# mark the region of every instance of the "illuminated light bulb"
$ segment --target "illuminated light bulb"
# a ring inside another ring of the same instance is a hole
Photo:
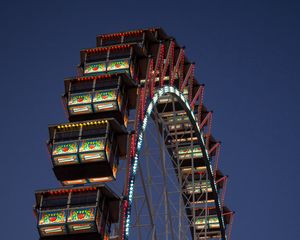
[[[143,135],[143,133],[140,133],[138,138],[141,142],[142,141]]]

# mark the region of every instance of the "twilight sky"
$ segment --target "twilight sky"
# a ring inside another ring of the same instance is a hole
[[[232,239],[255,240],[300,239],[299,224],[299,208],[300,194],[298,190],[300,161],[298,152],[300,112],[299,104],[300,84],[300,51],[299,47],[300,39],[300,1],[257,0],[247,1],[235,0],[161,1],[102,1],[98,0],[72,1],[17,1],[11,0],[0,3],[0,40],[1,56],[0,61],[1,91],[3,102],[0,121],[1,130],[0,149],[2,154],[0,182],[2,191],[0,201],[2,208],[2,216],[0,222],[2,239],[38,239],[35,220],[32,213],[32,206],[34,202],[34,190],[59,186],[52,172],[45,145],[47,138],[47,124],[66,121],[60,100],[63,89],[63,78],[75,75],[75,67],[79,62],[79,52],[81,48],[94,47],[96,34],[105,33],[157,26],[163,27],[167,33],[175,37],[179,43],[185,46],[189,59],[196,62],[196,75],[198,80],[206,85],[205,96],[205,104],[214,111],[213,134],[222,141],[220,164],[222,171],[230,176],[226,200],[227,204],[236,211]]]

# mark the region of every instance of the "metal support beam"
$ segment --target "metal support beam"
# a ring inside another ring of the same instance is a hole
[[[194,64],[190,64],[189,67],[188,71],[187,72],[183,82],[181,86],[180,85],[180,90],[182,93],[184,89],[187,84],[190,77],[194,77],[192,76],[193,74],[194,68]]]

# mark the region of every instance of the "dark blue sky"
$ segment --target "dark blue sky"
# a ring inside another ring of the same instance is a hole
[[[79,49],[94,46],[96,34],[155,26],[161,26],[181,44],[187,47],[186,51],[190,59],[196,62],[196,75],[201,82],[206,84],[205,101],[209,108],[214,110],[213,134],[223,142],[220,163],[223,172],[230,175],[226,201],[237,212],[232,235],[233,239],[251,240],[256,239],[300,239],[299,226],[299,204],[300,199],[298,174],[300,166],[300,159],[297,150],[299,146],[299,136],[300,52],[299,48],[300,40],[300,5],[299,1],[256,0],[248,1],[235,0],[161,1],[156,0],[148,1],[9,1],[1,2],[0,11],[0,45],[1,51],[0,66],[2,104],[1,109],[1,136],[0,143],[2,156],[1,161],[1,239],[38,239],[31,207],[34,202],[33,194],[35,189],[58,186],[51,169],[45,145],[47,137],[47,124],[66,121],[60,101],[60,95],[63,91],[63,77],[75,75],[75,65],[79,63]]]

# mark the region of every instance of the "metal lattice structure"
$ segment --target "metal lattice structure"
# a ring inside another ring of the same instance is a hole
[[[50,140],[48,146],[53,163],[55,175],[64,187],[57,190],[49,190],[36,193],[37,199],[35,210],[38,217],[38,228],[42,239],[156,239],[230,239],[232,222],[234,213],[224,203],[227,181],[228,177],[219,170],[218,162],[221,144],[212,135],[212,111],[208,111],[203,102],[204,85],[198,83],[194,76],[194,64],[187,59],[183,48],[160,28],[147,29],[97,36],[97,48],[85,49],[81,51],[81,62],[78,68],[78,77],[65,79],[65,93],[63,100],[70,123],[49,126]],[[78,197],[71,189],[78,189]],[[62,222],[56,222],[59,215]]]

